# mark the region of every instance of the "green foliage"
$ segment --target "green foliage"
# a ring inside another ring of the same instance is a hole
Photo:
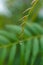
[[[26,16],[19,20],[20,22],[22,19],[23,23],[20,25],[21,24],[17,25],[16,24],[12,25],[14,24],[9,24],[8,26],[8,24],[4,26],[4,28],[0,30],[0,65],[43,65],[43,26],[42,26],[38,23],[37,22],[33,22],[33,20],[30,20],[31,19],[33,14],[32,15],[33,11],[35,13],[33,10],[34,10],[34,7],[38,4],[36,4],[38,0],[34,2],[36,3],[32,5],[34,6],[29,10],[29,12],[28,16]],[[29,17],[29,20],[27,20],[25,19],[27,18]]]
[[[23,34],[23,38],[22,39],[19,39],[19,36],[21,35],[21,32],[22,32],[21,30],[22,30],[22,27],[19,26],[18,25],[7,25],[5,26],[6,29],[5,29],[6,31],[4,31],[2,32],[2,31],[0,31],[0,35],[2,38],[0,39],[0,44],[2,40],[3,45],[1,44],[0,48],[2,49],[2,51],[0,50],[1,54],[0,56],[1,57],[0,60],[1,62],[0,62],[0,65],[6,65],[2,63],[5,63],[5,59],[6,59],[6,64],[8,64],[8,65],[13,65],[13,63],[15,63],[15,59],[16,59],[16,53],[18,57],[18,54],[21,54],[19,55],[20,58],[19,60],[20,60],[19,63],[17,65],[21,64],[20,65],[28,65],[28,63],[30,63],[30,65],[34,65],[35,63],[37,63],[37,65],[38,65],[38,63],[36,61],[37,58],[39,58],[39,60],[42,60],[39,62],[39,65],[40,65],[41,62],[41,65],[43,65],[42,63],[43,63],[43,29],[42,29],[41,25],[37,24],[37,23],[32,23],[33,24],[29,23],[28,24],[26,23],[26,25],[24,29],[25,29],[32,34],[31,35],[30,34],[26,34],[26,31],[23,32],[24,34]],[[18,47],[20,47],[20,49],[18,50]],[[13,33],[11,35],[9,33]],[[19,35],[15,37],[15,35]],[[13,39],[13,43],[12,43],[12,39]],[[8,59],[7,59],[7,55],[8,55]],[[10,42],[6,41],[9,40]],[[3,40],[4,40],[4,43],[3,43]],[[40,55],[40,57],[37,56]],[[4,39],[3,37],[5,37]],[[13,38],[10,37],[13,37]],[[19,45],[19,46],[16,46]],[[40,30],[42,30],[40,31]],[[38,32],[36,33],[36,32]],[[13,36],[12,35],[13,34]],[[4,36],[2,37],[2,36]],[[15,40],[17,40],[15,41]],[[9,43],[11,43],[9,44]],[[5,33],[5,34],[4,33]],[[14,37],[13,36],[14,36]],[[25,37],[26,36],[26,37]],[[4,44],[5,43],[5,44]],[[7,44],[7,45],[6,45]],[[40,53],[40,54],[39,53]],[[15,65],[16,65],[16,64]]]

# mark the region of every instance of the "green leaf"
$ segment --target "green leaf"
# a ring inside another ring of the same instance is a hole
[[[39,24],[35,23],[34,22],[34,27],[39,33],[43,34],[43,29]]]
[[[24,42],[20,42],[20,65],[24,65],[24,55],[25,47]]]
[[[29,62],[31,50],[32,48],[32,43],[31,45],[32,41],[33,40],[28,40],[26,44],[25,53],[25,60],[24,65],[27,65],[28,61]]]
[[[34,29],[36,28],[32,26],[34,25],[30,23],[26,23],[26,28],[32,33],[30,34],[38,35],[40,33],[36,30],[38,29]]]
[[[7,48],[3,48],[2,51],[0,58],[0,65],[4,65],[3,64],[5,61],[7,53]]]
[[[31,32],[26,29],[24,29],[24,36],[26,37],[28,37],[32,36]]]
[[[16,52],[16,44],[15,44],[11,47],[10,52],[8,61],[8,65],[12,65],[14,61]]]
[[[33,44],[32,55],[31,61],[31,65],[34,65],[36,59],[39,52],[39,42],[36,36],[33,40]]]
[[[2,30],[0,30],[0,35],[2,35],[6,37],[10,40],[15,40],[13,41],[17,40],[17,38],[16,34],[14,34],[10,32]]]
[[[11,32],[18,34],[20,34],[22,30],[20,26],[14,25],[6,25],[6,29]]]
[[[40,61],[41,65],[43,65],[43,36],[40,37],[40,41],[41,51],[41,63]]]
[[[43,36],[41,36],[40,39],[40,43],[42,54],[43,52]]]
[[[7,44],[11,42],[5,37],[1,35],[0,36],[0,44],[2,45],[3,44]]]

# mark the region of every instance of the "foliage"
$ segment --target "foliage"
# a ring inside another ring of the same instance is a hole
[[[29,8],[29,13],[25,16],[18,20],[19,22],[19,24],[15,25],[17,24],[9,24],[8,26],[8,24],[3,27],[5,28],[1,29],[0,30],[0,65],[43,65],[43,27],[40,23],[39,25],[39,22],[34,22],[33,19],[34,21],[33,17],[34,19],[34,15],[36,19],[35,12],[36,12],[37,15],[37,11],[36,11],[34,12],[36,6],[36,10],[37,8],[39,12],[39,9],[37,7],[37,3],[39,7],[40,2],[37,0],[32,4],[32,8],[30,10]]]

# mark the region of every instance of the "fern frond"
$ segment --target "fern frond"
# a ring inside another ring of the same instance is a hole
[[[36,1],[31,3],[34,3],[29,11],[29,14],[20,19],[20,22],[22,19],[23,23],[20,25],[6,25],[4,30],[0,30],[0,65],[16,65],[15,63],[16,61],[17,65],[36,65],[36,64],[39,65],[37,64],[41,65],[39,64],[43,65],[43,27],[37,23],[32,23],[34,22],[30,23],[32,22],[27,22],[27,18],[29,15],[29,19],[31,17],[33,19],[32,15],[33,16],[35,15],[33,14],[37,11],[34,12],[34,8],[35,8],[37,3],[38,2],[39,2],[37,6],[39,5],[39,7],[40,7],[39,3],[40,4],[39,0],[34,0]],[[36,60],[39,59],[40,61],[38,64]],[[24,12],[28,11],[28,9],[25,11]],[[35,9],[36,11],[37,8]],[[18,61],[19,59],[19,63]]]

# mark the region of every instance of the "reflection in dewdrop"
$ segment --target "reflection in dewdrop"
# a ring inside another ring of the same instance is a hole
[[[11,16],[11,12],[9,10],[6,5],[6,1],[4,0],[0,0],[0,15],[2,15]]]

